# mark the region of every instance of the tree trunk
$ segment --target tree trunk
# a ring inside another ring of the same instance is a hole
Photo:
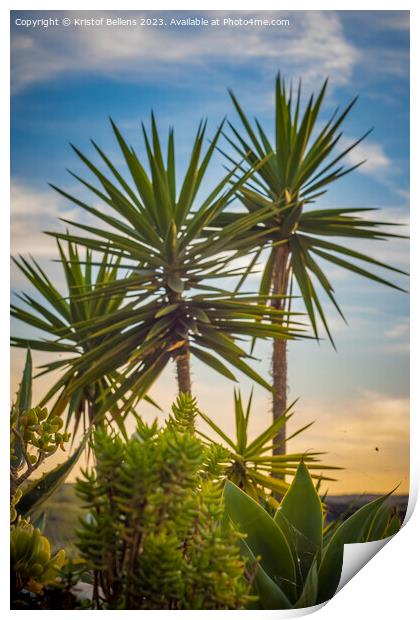
[[[180,351],[180,353],[176,357],[176,369],[179,393],[191,394],[191,383],[190,360],[190,353],[188,345],[185,345]]]
[[[272,377],[274,390],[272,401],[272,408],[273,422],[282,416],[287,406],[287,340],[283,339],[274,339],[273,345],[272,364]],[[289,269],[288,265],[289,251],[287,245],[280,245],[275,249],[272,293],[275,295],[286,295],[288,290],[289,278]],[[275,447],[272,454],[279,455],[283,455],[286,451],[286,427],[284,424],[274,439]],[[285,299],[273,299],[272,306],[278,309],[284,310],[285,306]]]

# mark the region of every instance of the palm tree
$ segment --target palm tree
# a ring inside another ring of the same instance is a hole
[[[44,336],[31,338],[12,337],[12,346],[47,352],[58,355],[69,354],[73,357],[78,358],[93,348],[107,342],[107,335],[93,337],[89,334],[82,338],[75,326],[80,322],[111,313],[119,309],[124,301],[124,293],[115,294],[112,298],[92,295],[88,300],[87,295],[98,291],[105,285],[116,281],[119,267],[119,259],[112,259],[106,254],[102,256],[100,261],[94,261],[91,252],[87,250],[83,262],[76,247],[68,242],[67,253],[58,241],[58,249],[67,291],[65,296],[54,286],[45,272],[34,259],[30,261],[22,257],[12,259],[19,269],[41,298],[25,293],[17,295],[20,305],[12,304],[11,313],[14,318],[42,332]],[[75,389],[74,384],[86,371],[86,367],[82,365],[78,369],[73,371],[71,366],[64,382],[60,378],[49,390],[41,402],[42,407],[52,398],[56,397],[51,410],[51,416],[61,416],[68,406],[66,427],[73,423],[74,437],[81,421],[85,431],[90,424],[97,425],[103,423],[104,417],[98,415],[102,402],[107,399],[119,384],[120,376],[115,372],[100,377]],[[69,364],[69,360],[61,358],[50,362],[41,367],[39,375],[66,368]],[[110,410],[111,418],[118,423],[120,428],[124,433],[124,419],[127,412],[115,405]]]
[[[243,256],[248,250],[249,242],[258,243],[261,231],[251,232],[257,222],[269,217],[270,211],[247,214],[222,230],[208,231],[253,171],[247,172],[237,180],[232,180],[238,169],[229,172],[205,197],[198,198],[198,193],[222,130],[222,124],[202,155],[206,124],[200,122],[185,174],[178,190],[173,129],[169,131],[166,153],[162,147],[153,113],[150,134],[142,127],[149,168],[148,172],[133,149],[126,142],[113,122],[112,127],[131,177],[131,186],[96,143],[92,142],[97,154],[111,173],[110,179],[77,148],[72,148],[100,184],[99,189],[76,174],[72,175],[103,204],[100,208],[93,207],[53,185],[58,192],[94,217],[101,225],[91,226],[83,223],[67,222],[84,231],[88,236],[65,233],[50,233],[57,237],[119,258],[121,267],[130,268],[130,275],[109,284],[96,294],[103,296],[121,295],[134,300],[129,306],[80,322],[77,327],[80,336],[107,337],[106,343],[100,344],[71,362],[73,368],[86,370],[73,387],[77,388],[123,366],[125,379],[107,403],[114,403],[127,392],[131,392],[128,402],[145,394],[170,360],[175,360],[179,393],[191,393],[190,355],[194,356],[227,378],[236,380],[227,363],[267,388],[272,387],[244,360],[250,357],[238,341],[244,338],[290,338],[301,332],[283,322],[284,309],[268,306],[265,299],[258,295],[233,294],[219,286],[222,279],[237,275],[240,271],[229,266],[231,260]],[[242,233],[245,239],[237,242],[237,236]],[[230,250],[235,239],[235,251]]]
[[[250,237],[249,250],[255,252],[249,268],[253,268],[265,248],[270,250],[261,279],[260,295],[273,295],[273,305],[276,310],[285,310],[288,292],[290,303],[292,286],[296,282],[306,308],[315,337],[319,337],[318,321],[322,323],[333,346],[333,340],[319,295],[319,290],[323,290],[343,318],[343,314],[335,298],[333,287],[320,264],[319,259],[396,289],[403,290],[363,267],[359,266],[359,262],[400,273],[405,273],[337,242],[334,237],[369,240],[384,239],[400,236],[382,231],[382,227],[394,224],[367,219],[365,214],[373,209],[347,208],[320,209],[317,200],[325,193],[330,185],[362,164],[347,167],[340,162],[367,136],[370,131],[346,148],[337,152],[336,147],[342,135],[341,126],[357,100],[353,100],[341,113],[337,110],[326,124],[319,128],[316,124],[327,87],[326,80],[317,96],[312,95],[301,113],[301,83],[295,95],[291,86],[287,93],[285,83],[278,74],[276,81],[275,103],[274,142],[270,140],[257,119],[253,127],[233,93],[230,94],[243,128],[242,134],[230,122],[231,136],[225,137],[244,163],[236,163],[235,157],[227,156],[231,163],[238,165],[240,174],[245,174],[247,169],[256,170],[252,177],[238,191],[239,198],[249,214],[266,213],[271,206],[271,217],[265,217],[254,229],[255,234],[260,233],[257,243]],[[272,411],[274,420],[282,416],[287,407],[287,366],[286,341],[274,337],[272,359],[273,396]],[[226,210],[217,220],[221,227],[232,225],[241,215]],[[285,424],[277,436],[275,454],[285,454]],[[244,240],[244,235],[238,234],[238,244]],[[275,320],[287,320],[287,314]]]

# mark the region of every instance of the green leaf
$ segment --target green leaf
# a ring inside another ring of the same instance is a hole
[[[383,503],[377,511],[372,520],[368,531],[365,537],[365,541],[367,542],[380,540],[386,537],[386,532],[389,519],[390,512],[389,508],[386,503]]]
[[[335,307],[340,312],[330,284],[316,261],[317,255],[343,268],[398,290],[402,288],[359,267],[355,262],[359,260],[393,271],[402,271],[348,248],[339,246],[321,238],[340,236],[353,240],[362,239],[389,239],[396,235],[382,231],[388,223],[371,221],[354,214],[358,209],[319,209],[314,200],[325,193],[331,184],[361,165],[346,167],[338,163],[368,135],[369,131],[345,148],[340,149],[341,127],[358,99],[353,99],[340,114],[334,113],[328,122],[318,126],[327,85],[326,80],[316,95],[311,95],[306,106],[302,107],[300,82],[296,98],[291,87],[288,94],[285,85],[278,74],[275,85],[274,141],[270,142],[260,123],[255,119],[256,131],[234,95],[230,93],[243,129],[242,133],[229,123],[232,133],[227,140],[242,161],[238,164],[232,156],[226,155],[230,164],[240,165],[242,173],[248,167],[255,170],[253,176],[239,191],[239,198],[249,213],[260,215],[271,204],[271,216],[256,222],[254,228],[262,231],[260,240],[250,239],[247,246],[249,252],[256,252],[262,248],[275,248],[277,244],[287,243],[291,256],[291,274],[299,288],[316,338],[318,338],[318,320],[322,322],[334,347],[334,342],[327,323],[325,310],[317,292],[318,281]],[[271,251],[264,267],[260,283],[260,292],[268,292],[272,284],[273,274],[273,251]],[[220,215],[220,223],[232,223],[232,213]],[[331,252],[352,257],[348,262]],[[241,241],[246,245],[246,237],[236,240],[238,248]],[[311,280],[310,272],[315,274],[317,282]]]
[[[29,516],[37,510],[47,498],[51,496],[61,485],[65,480],[78,460],[84,449],[89,436],[86,435],[74,453],[65,461],[52,470],[45,474],[39,479],[31,483],[25,491],[16,506],[18,513],[25,517]]]
[[[255,557],[245,540],[241,538],[239,543],[241,554],[247,561],[249,573],[253,575],[252,590],[258,597],[255,608],[262,609],[291,609],[292,605],[280,587],[269,577]]]
[[[324,551],[319,571],[319,586],[318,603],[324,602],[330,599],[335,593],[340,580],[343,560],[344,546],[346,544],[358,543],[363,541],[371,520],[376,512],[389,496],[389,494],[369,503],[361,508],[341,524],[334,533]]]
[[[38,529],[42,532],[44,531],[47,519],[46,514],[46,512],[42,511],[32,522],[33,527]]]
[[[184,282],[177,276],[173,274],[170,274],[168,278],[168,285],[171,289],[172,290],[177,293],[180,294],[184,291]]]
[[[318,590],[318,570],[317,559],[316,556],[313,560],[305,580],[302,592],[297,602],[293,607],[296,609],[310,607],[315,606],[317,602]]]
[[[28,348],[26,356],[25,364],[21,382],[19,388],[16,399],[15,406],[19,413],[19,417],[24,412],[31,408],[32,394],[32,361],[31,352],[29,348]]]
[[[218,359],[214,356],[208,352],[197,348],[198,347],[191,346],[190,349],[192,354],[194,355],[201,361],[212,368],[217,372],[221,374],[232,381],[237,382],[237,380],[231,371]]]
[[[173,304],[170,304],[162,308],[155,314],[155,318],[160,318],[175,311],[179,306],[178,302]]]
[[[16,396],[16,400],[12,407],[11,415],[17,411],[17,418],[14,423],[18,432],[20,429],[20,419],[23,413],[31,408],[32,394],[32,360],[30,348],[28,348],[27,351],[24,369],[21,382]],[[24,456],[21,443],[20,441],[15,441],[13,452],[14,458],[11,462],[11,466],[14,468],[18,468],[24,463]]]
[[[274,520],[282,531],[296,560],[296,565],[300,567],[297,575],[299,582],[303,585],[314,559],[320,554],[322,547],[323,517],[321,501],[312,481],[311,476],[305,464],[301,461],[294,478],[275,515]]]
[[[281,530],[275,522],[265,510],[232,482],[227,481],[224,490],[224,499],[227,512],[233,523],[237,526],[239,530],[247,535],[246,541],[255,557],[259,557],[261,566],[264,570],[282,590],[288,598],[293,600],[296,592],[296,576],[292,553],[286,539]]]
[[[399,532],[399,531],[401,527],[401,523],[400,519],[397,514],[394,514],[390,520],[386,530],[385,537],[393,536],[394,535]]]

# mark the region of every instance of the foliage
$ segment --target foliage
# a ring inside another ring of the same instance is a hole
[[[63,422],[60,418],[48,416],[46,409],[37,408],[31,409],[32,385],[32,364],[30,352],[28,349],[23,375],[16,398],[11,408],[10,445],[10,511],[11,585],[12,603],[17,595],[23,590],[37,594],[41,593],[44,585],[54,583],[58,572],[66,559],[63,549],[51,558],[49,539],[42,536],[40,530],[32,525],[29,520],[21,517],[20,503],[25,495],[21,486],[41,464],[45,458],[55,453],[59,446],[64,450],[64,444],[70,438],[64,433],[59,433]]]
[[[47,472],[37,479],[27,485],[23,493],[21,498],[17,503],[17,509],[23,516],[32,515],[38,511],[41,506],[64,482],[86,447],[87,437],[80,442],[76,450],[62,463]]]
[[[315,334],[318,337],[318,322],[320,318],[332,342],[332,338],[317,290],[318,285],[342,315],[335,298],[333,289],[322,267],[322,260],[401,291],[397,286],[368,270],[359,266],[360,262],[399,273],[404,272],[329,239],[337,236],[351,240],[381,240],[400,236],[383,231],[383,227],[396,224],[369,219],[365,215],[374,209],[348,208],[334,208],[328,209],[312,208],[313,203],[326,192],[330,185],[365,162],[347,168],[343,163],[344,159],[369,133],[337,152],[336,147],[340,145],[342,124],[355,104],[357,97],[340,113],[336,110],[327,123],[319,127],[318,121],[327,86],[326,80],[317,96],[312,95],[305,108],[301,109],[301,84],[295,94],[291,86],[288,92],[279,74],[276,79],[275,103],[274,143],[255,119],[255,130],[232,92],[231,97],[243,127],[242,135],[231,123],[232,137],[225,136],[234,150],[246,164],[240,165],[240,172],[245,174],[247,167],[256,170],[249,182],[239,188],[238,194],[246,210],[252,215],[265,214],[254,230],[255,237],[250,236],[248,248],[256,250],[255,260],[251,262],[251,269],[265,246],[271,250],[261,279],[260,294],[267,295],[273,286],[278,266],[276,255],[281,247],[289,257],[284,268],[287,282],[293,274],[303,300]],[[225,212],[218,217],[220,226],[229,226],[239,219],[238,213]],[[241,246],[246,236],[238,231],[238,242]],[[270,205],[271,217],[264,217]]]
[[[89,510],[79,533],[79,547],[82,556],[94,572],[94,606],[98,608],[141,609],[234,609],[243,607],[249,600],[244,574],[244,564],[240,559],[237,545],[238,535],[228,523],[222,527],[223,506],[221,486],[213,480],[218,470],[214,466],[214,455],[194,434],[195,403],[188,396],[181,396],[173,408],[173,412],[165,427],[159,431],[156,422],[149,426],[140,421],[136,433],[128,440],[107,434],[104,429],[95,431],[94,444],[96,463],[94,471],[84,471],[82,480],[77,482],[77,491]]]
[[[105,316],[121,308],[125,298],[124,292],[117,292],[111,298],[92,294],[101,292],[102,286],[116,282],[118,274],[119,258],[115,259],[106,253],[95,260],[88,249],[83,259],[74,243],[67,243],[67,253],[60,242],[57,243],[66,291],[64,295],[56,288],[36,260],[29,261],[22,257],[12,259],[42,300],[25,293],[17,296],[23,306],[12,304],[11,316],[22,322],[43,332],[43,337],[35,338],[12,337],[12,345],[57,354],[68,354],[72,357],[79,357],[93,348],[107,343],[107,335],[94,337],[88,332],[83,334],[77,329],[77,325],[99,316]],[[91,423],[99,424],[104,418],[98,416],[100,405],[108,397],[119,384],[119,374],[115,372],[100,376],[94,381],[74,387],[75,382],[84,376],[88,367],[81,365],[78,369],[73,371],[71,365],[64,382],[60,380],[55,382],[41,401],[41,406],[46,404],[51,398],[56,397],[50,415],[61,416],[67,407],[66,429],[73,422],[73,434],[76,434],[81,421],[85,431]],[[43,374],[58,370],[65,370],[69,365],[69,358],[55,359],[41,367]],[[124,430],[124,417],[120,412],[120,408],[115,405],[109,407],[106,413],[119,423],[121,430]],[[125,304],[127,311],[131,304]]]
[[[42,535],[39,529],[35,528],[26,520],[19,519],[10,529],[12,593],[12,598],[22,590],[26,590],[39,595],[45,585],[54,583],[65,560],[64,550],[59,551],[52,557],[48,539]]]
[[[64,421],[59,417],[48,413],[47,409],[38,407],[31,408],[32,382],[32,363],[30,350],[28,350],[23,374],[16,398],[11,408],[10,437],[10,466],[11,522],[15,521],[18,515],[27,516],[37,510],[41,505],[65,479],[78,459],[86,444],[83,440],[77,450],[65,461],[45,474],[39,479],[22,486],[47,458],[53,455],[60,448],[64,451],[71,434],[60,431]]]
[[[284,475],[294,475],[299,464],[303,460],[311,470],[320,470],[339,469],[334,467],[321,465],[316,462],[321,454],[311,451],[297,454],[275,455],[271,454],[280,428],[294,415],[291,411],[295,402],[284,413],[282,417],[272,423],[259,435],[251,441],[248,435],[248,428],[252,403],[252,393],[245,408],[239,391],[234,392],[234,402],[236,429],[236,438],[232,439],[208,416],[197,408],[197,413],[216,434],[226,446],[225,467],[223,474],[256,501],[268,502],[272,506],[277,508],[278,502],[274,494],[284,494],[289,486],[284,479]],[[287,439],[291,439],[307,429],[312,423],[299,429]],[[320,480],[333,480],[322,475],[311,475]],[[209,443],[214,441],[205,434],[199,432]]]
[[[388,496],[381,497],[364,506],[333,530],[332,534],[325,536],[323,511],[322,504],[307,468],[302,461],[290,487],[273,518],[256,502],[230,481],[226,483],[224,494],[227,513],[232,521],[247,538],[240,542],[243,555],[251,566],[257,566],[252,590],[260,597],[257,606],[263,609],[308,607],[326,601],[334,595],[340,579],[345,544],[377,540],[393,534],[401,527],[398,517],[392,516],[385,502]]]
[[[64,443],[68,441],[70,437],[69,433],[63,433],[59,432],[63,423],[62,419],[58,417],[49,417],[46,408],[36,407],[27,411],[18,418],[16,412],[12,407],[11,428],[11,471],[12,487],[15,491],[41,464],[47,456],[52,456],[59,447],[64,451]],[[17,454],[23,455],[21,459]]]
[[[122,396],[132,391],[126,402],[131,406],[133,399],[144,395],[171,359],[176,360],[180,392],[190,392],[189,358],[191,354],[230,380],[236,379],[226,363],[269,389],[270,385],[247,364],[248,354],[237,341],[247,336],[258,338],[291,338],[300,332],[298,327],[273,324],[272,318],[285,314],[265,304],[265,298],[248,294],[233,294],[217,285],[221,278],[229,278],[242,272],[230,266],[231,261],[244,255],[250,243],[257,243],[261,233],[250,230],[269,212],[246,215],[221,229],[208,232],[251,173],[232,179],[236,171],[231,171],[202,198],[199,193],[222,129],[218,129],[208,147],[203,150],[206,122],[199,125],[185,174],[179,189],[176,180],[174,133],[170,130],[165,154],[153,114],[150,134],[143,128],[149,173],[135,152],[126,142],[113,122],[112,127],[131,177],[134,190],[100,148],[93,142],[96,153],[112,175],[106,177],[97,166],[75,147],[74,151],[99,184],[99,189],[77,175],[73,175],[104,207],[95,208],[55,186],[57,191],[96,219],[99,225],[69,222],[89,235],[50,233],[54,236],[118,258],[121,267],[131,270],[127,277],[110,282],[98,293],[101,298],[123,294],[134,301],[126,307],[94,317],[77,325],[79,337],[107,337],[106,341],[71,362],[72,368],[61,380],[62,386],[75,371],[86,370],[73,385],[72,390],[124,366],[125,377],[120,386],[104,405],[111,406]],[[240,233],[246,234],[246,240],[236,241]]]

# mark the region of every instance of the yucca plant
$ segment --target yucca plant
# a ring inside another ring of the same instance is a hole
[[[253,269],[263,250],[268,248],[269,253],[261,278],[260,295],[274,294],[274,298],[270,303],[277,309],[285,309],[286,297],[295,282],[304,303],[315,337],[319,338],[319,321],[323,325],[332,344],[333,339],[319,295],[323,291],[344,319],[343,314],[336,300],[333,289],[320,260],[399,290],[401,288],[368,270],[372,266],[404,274],[406,273],[340,243],[336,238],[371,241],[387,239],[400,236],[383,231],[383,227],[396,224],[368,219],[367,214],[375,209],[347,208],[322,208],[319,200],[331,184],[356,169],[364,162],[349,167],[342,163],[345,157],[367,136],[368,132],[349,146],[339,150],[343,123],[356,102],[356,97],[341,113],[337,110],[325,124],[319,126],[318,121],[327,86],[326,80],[317,96],[312,95],[303,109],[300,82],[296,95],[291,86],[288,93],[284,82],[278,74],[275,89],[274,139],[268,136],[256,118],[255,129],[232,92],[231,97],[242,124],[242,132],[230,124],[232,134],[226,138],[236,153],[247,164],[239,166],[241,173],[245,173],[248,167],[256,169],[251,179],[240,187],[238,193],[244,207],[252,215],[265,214],[270,206],[272,215],[258,223],[254,231],[255,237],[249,236],[249,249],[256,251],[248,269]],[[283,414],[287,404],[287,361],[285,340],[274,338],[272,359],[273,395],[272,413],[275,420]],[[230,226],[242,216],[235,212],[224,212],[219,218],[219,226]],[[276,453],[284,453],[286,426],[282,426],[278,436]],[[238,230],[238,242],[244,241],[244,236]],[[237,165],[235,157],[228,156],[231,163]],[[286,319],[286,314],[274,321]],[[368,268],[359,266],[360,262],[366,264]]]
[[[120,260],[106,253],[99,257],[93,257],[91,251],[87,250],[83,259],[74,243],[67,243],[67,252],[58,241],[58,251],[66,288],[64,294],[59,291],[35,259],[29,260],[22,257],[12,259],[40,298],[28,293],[17,295],[21,305],[13,304],[10,311],[14,318],[42,332],[42,336],[30,338],[13,336],[12,345],[62,355],[59,360],[55,354],[53,361],[41,366],[39,375],[59,370],[65,372],[65,381],[60,377],[51,387],[40,403],[41,408],[52,398],[56,398],[50,412],[52,416],[61,416],[67,411],[66,428],[71,424],[74,437],[81,422],[85,431],[92,423],[96,425],[103,422],[103,416],[98,416],[100,406],[119,385],[119,376],[117,372],[105,374],[89,382],[79,380],[84,377],[88,366],[81,364],[76,368],[70,365],[72,357],[78,358],[96,347],[107,343],[107,335],[95,336],[85,332],[82,337],[77,328],[78,323],[103,316],[107,316],[122,307],[125,297],[123,291],[108,297],[88,294],[101,292],[103,286],[117,281]],[[115,404],[109,408],[111,419],[115,420],[123,431],[127,410]],[[131,303],[124,303],[127,310]]]
[[[220,287],[220,280],[237,274],[228,261],[243,255],[252,241],[256,244],[262,232],[251,230],[267,213],[250,214],[213,233],[204,233],[229,204],[251,173],[247,173],[234,182],[232,170],[202,198],[198,199],[198,193],[222,130],[221,125],[207,148],[203,149],[206,124],[200,123],[184,177],[178,190],[173,129],[169,133],[166,152],[162,146],[153,114],[150,134],[142,126],[149,168],[148,172],[137,155],[126,142],[113,122],[112,126],[133,185],[126,181],[104,152],[93,142],[96,153],[113,176],[108,177],[78,149],[72,147],[99,184],[99,189],[76,174],[72,175],[104,205],[96,209],[59,188],[54,189],[98,220],[95,226],[72,222],[90,236],[62,233],[50,233],[55,236],[116,257],[121,261],[120,265],[131,269],[130,275],[102,287],[99,296],[123,295],[132,301],[128,307],[98,315],[78,324],[78,336],[106,337],[106,342],[94,347],[72,363],[74,369],[83,374],[75,383],[78,388],[124,366],[125,379],[108,401],[108,406],[130,390],[129,402],[144,395],[171,359],[175,360],[179,392],[191,393],[190,355],[194,356],[227,378],[236,380],[227,363],[267,388],[272,388],[245,360],[249,355],[237,341],[244,338],[291,338],[300,331],[279,320],[285,311],[267,305],[261,296],[244,294],[233,295]],[[241,242],[237,238],[241,232],[246,236]]]
[[[242,489],[252,498],[265,504],[266,502],[276,509],[279,504],[276,498],[286,492],[289,486],[283,478],[287,475],[294,475],[300,462],[304,461],[312,471],[337,469],[339,468],[318,464],[319,458],[323,453],[311,451],[297,454],[277,455],[272,454],[273,446],[280,429],[293,415],[292,409],[296,403],[291,404],[281,417],[276,420],[258,436],[250,441],[248,429],[252,404],[252,393],[245,407],[240,392],[235,390],[234,397],[234,405],[236,429],[236,437],[232,438],[206,414],[197,409],[197,413],[220,439],[226,449],[226,464],[223,475]],[[288,439],[295,437],[310,427],[313,422],[295,431]],[[334,480],[323,475],[312,473],[313,478],[320,480]],[[202,431],[196,431],[212,444],[214,440]]]
[[[247,559],[249,571],[253,576],[253,592],[258,595],[258,602],[253,606],[260,609],[284,609],[309,607],[326,601],[334,595],[339,584],[342,569],[344,544],[378,540],[395,534],[401,526],[398,516],[392,513],[386,503],[389,494],[374,500],[361,508],[331,532],[324,527],[324,512],[322,504],[307,468],[302,461],[292,483],[273,518],[256,502],[230,481],[226,482],[224,494],[226,510],[231,521],[246,537],[240,541],[243,557]]]

